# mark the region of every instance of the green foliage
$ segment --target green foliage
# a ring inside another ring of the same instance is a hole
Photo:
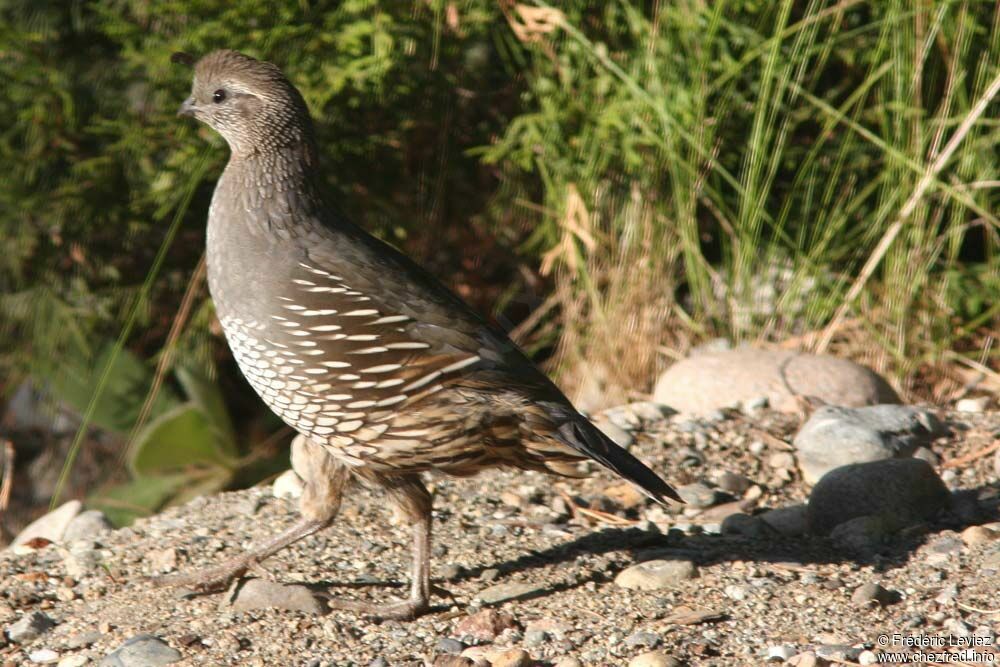
[[[109,501],[146,511],[188,492],[187,474],[204,489],[247,478],[247,451],[272,429],[231,363],[203,288],[194,283],[192,312],[175,341],[169,333],[204,247],[204,218],[227,149],[213,132],[173,114],[190,87],[190,71],[169,62],[171,52],[236,48],[279,63],[300,88],[316,119],[328,183],[356,221],[407,250],[484,309],[496,302],[521,319],[536,305],[529,292],[550,292],[552,307],[538,311],[528,339],[532,350],[559,350],[567,370],[584,360],[609,368],[615,382],[632,391],[647,388],[664,357],[708,336],[771,341],[807,335],[837,322],[833,344],[892,374],[905,394],[919,369],[959,352],[997,366],[976,350],[1000,325],[996,296],[1000,271],[997,101],[987,95],[1000,73],[1000,31],[993,1],[945,0],[932,3],[808,0],[544,2],[477,0],[284,0],[268,3],[209,0],[0,0],[0,290],[0,389],[31,373],[83,412],[108,369],[105,393],[94,403],[96,424],[126,433],[145,398],[152,361],[166,355],[182,362],[156,403],[131,464],[133,473],[154,479],[138,501],[127,487],[105,494]],[[110,362],[105,342],[120,337],[128,353]]]

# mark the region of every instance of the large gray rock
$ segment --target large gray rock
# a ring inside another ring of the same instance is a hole
[[[813,489],[808,502],[807,515],[810,530],[814,533],[825,535],[841,524],[860,517],[876,517],[890,530],[894,531],[932,517],[949,506],[950,495],[944,484],[930,465],[921,459],[905,458],[883,460],[839,467],[826,474]]]
[[[297,584],[285,584],[258,578],[248,580],[238,588],[232,601],[224,601],[222,607],[230,604],[234,611],[241,612],[262,609],[280,609],[294,611],[300,611],[310,614],[319,615],[324,614],[326,610],[310,589],[305,586]]]
[[[771,408],[788,412],[798,409],[799,399],[804,398],[831,405],[856,406],[899,402],[898,396],[885,380],[869,369],[853,362],[829,356],[783,351],[748,349],[714,351],[695,355],[674,364],[661,375],[654,390],[653,401],[667,405],[683,413],[702,414],[766,397]]]
[[[128,639],[117,649],[103,658],[99,663],[100,667],[156,667],[177,662],[183,658],[181,653],[156,636],[145,634],[139,634]]]
[[[794,440],[800,469],[806,482],[812,484],[832,469],[845,465],[913,455],[915,450],[947,432],[946,428],[930,411],[917,407],[897,405],[876,405],[856,408],[825,406],[817,409],[799,431]]]

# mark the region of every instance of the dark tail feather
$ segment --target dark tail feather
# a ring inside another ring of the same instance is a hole
[[[660,504],[667,505],[667,498],[683,503],[676,491],[655,473],[640,461],[615,443],[591,423],[582,419],[563,423],[558,430],[562,440],[576,450],[597,461],[620,476],[636,485],[647,495]]]

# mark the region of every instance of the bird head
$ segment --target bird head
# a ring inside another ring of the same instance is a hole
[[[275,65],[229,50],[217,50],[196,61],[186,54],[174,54],[172,59],[177,62],[194,66],[194,77],[191,95],[180,105],[179,115],[193,117],[215,130],[226,140],[234,154],[244,155],[269,151],[311,142],[312,133],[310,117],[302,96]]]

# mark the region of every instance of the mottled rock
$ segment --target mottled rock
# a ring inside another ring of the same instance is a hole
[[[919,447],[946,433],[946,429],[931,412],[917,407],[896,405],[877,405],[868,407],[852,408],[825,406],[817,409],[794,438],[800,468],[807,483],[815,483],[830,470],[848,464],[868,462],[897,457],[909,457]]]
[[[932,517],[948,506],[950,494],[931,466],[925,462],[917,459],[889,459],[873,462],[842,466],[826,474],[813,489],[810,495],[807,512],[811,532],[825,535],[845,521],[864,516],[881,517],[889,530],[894,531]]]
[[[36,664],[51,664],[56,663],[59,659],[59,654],[52,649],[42,648],[29,652],[28,657],[29,661]]]
[[[984,394],[984,396],[965,398],[958,400],[955,405],[955,411],[963,413],[981,413],[986,411],[991,401],[990,396]]]
[[[51,542],[57,542],[61,541],[70,523],[80,512],[83,504],[77,500],[71,500],[52,511],[35,520],[23,529],[12,541],[11,546],[21,545],[37,538],[42,538]]]
[[[772,645],[767,648],[767,656],[768,660],[774,660],[783,662],[790,659],[796,655],[796,651],[795,647],[788,645]]]
[[[764,397],[775,410],[790,412],[798,410],[800,398],[815,399],[829,405],[860,406],[881,403],[899,403],[899,398],[891,387],[873,371],[853,362],[824,355],[750,349],[699,353],[674,364],[661,375],[654,390],[653,401],[667,405],[683,413],[704,414],[723,408],[736,406]]]
[[[248,580],[239,587],[231,601],[226,600],[222,603],[237,612],[259,609],[280,609],[298,611],[319,615],[325,613],[324,605],[316,597],[310,589],[303,585],[291,584],[284,584],[263,579],[256,578]]]
[[[434,649],[437,653],[442,653],[456,655],[460,655],[466,647],[464,643],[454,638],[439,638],[435,644]]]
[[[101,667],[155,667],[175,663],[182,659],[181,653],[156,636],[145,634],[141,634],[132,637],[124,642],[121,646],[107,656],[99,663]]]
[[[878,552],[887,541],[893,531],[888,524],[886,520],[878,516],[863,516],[854,518],[839,524],[831,531],[829,535],[834,546],[839,551],[858,556],[870,556]]]
[[[721,501],[721,495],[718,491],[700,482],[687,484],[676,487],[677,492],[685,503],[691,508],[702,509],[710,507]]]
[[[631,566],[620,572],[615,579],[615,584],[623,588],[638,590],[659,590],[674,587],[682,582],[697,577],[697,569],[694,563],[688,560],[651,560]]]

